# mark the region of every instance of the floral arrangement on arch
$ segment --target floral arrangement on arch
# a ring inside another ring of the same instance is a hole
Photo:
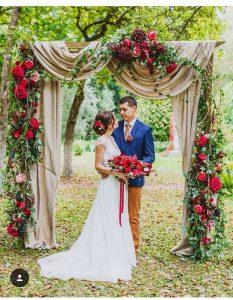
[[[9,224],[6,229],[9,235],[14,238],[14,245],[19,244],[23,245],[28,236],[27,231],[28,224],[35,225],[35,221],[33,216],[34,210],[34,196],[32,190],[30,178],[30,170],[33,164],[40,162],[41,149],[42,143],[40,139],[40,133],[44,130],[36,116],[38,109],[41,95],[40,92],[40,82],[42,78],[42,72],[38,62],[33,55],[32,50],[25,44],[19,45],[18,58],[11,70],[12,78],[10,90],[9,109],[9,120],[7,144],[7,153],[8,159],[6,167],[6,172],[4,186],[6,193],[10,200],[9,204],[8,213]]]
[[[211,124],[208,129],[202,130],[198,130],[195,138],[192,157],[192,164],[191,169],[187,177],[188,189],[184,200],[188,206],[189,210],[189,224],[187,228],[188,237],[190,245],[192,245],[194,251],[192,257],[196,259],[203,260],[208,259],[216,254],[220,259],[222,248],[228,244],[225,234],[225,215],[223,210],[224,204],[221,198],[221,191],[223,186],[221,180],[221,174],[224,163],[223,159],[226,155],[221,148],[221,143],[222,135],[221,128],[217,126],[217,117],[213,114],[211,118]]]
[[[161,42],[157,40],[157,31],[150,31],[146,33],[143,29],[137,28],[132,32],[130,36],[123,37],[118,43],[110,42],[109,46],[111,53],[113,57],[117,58],[122,65],[127,65],[131,68],[133,62],[136,62],[147,67],[151,75],[153,75],[156,68],[164,75],[172,73],[177,67],[178,56],[172,47],[168,46]]]

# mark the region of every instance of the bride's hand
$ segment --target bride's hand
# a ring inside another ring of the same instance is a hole
[[[127,182],[128,178],[129,178],[128,175],[122,172],[116,172],[115,175],[120,179],[126,182]]]

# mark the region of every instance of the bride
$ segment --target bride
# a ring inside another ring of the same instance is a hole
[[[95,199],[81,234],[70,249],[70,250],[50,255],[39,259],[38,262],[41,268],[41,276],[53,277],[65,280],[72,278],[80,280],[101,281],[116,282],[119,280],[131,280],[131,269],[136,266],[136,259],[132,234],[129,222],[128,209],[128,193],[125,189],[125,200],[124,211],[122,215],[122,227],[119,223],[119,202],[120,184],[117,178],[127,181],[125,174],[112,171],[108,166],[108,160],[121,153],[112,135],[113,130],[118,127],[118,123],[112,112],[106,111],[97,114],[93,128],[98,135],[100,135],[95,143],[95,167],[98,172],[110,175],[105,179],[100,179]],[[127,189],[127,184],[124,188]]]

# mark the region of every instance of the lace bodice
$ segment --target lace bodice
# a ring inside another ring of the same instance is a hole
[[[108,165],[108,160],[113,158],[113,157],[121,154],[120,150],[115,141],[113,137],[99,136],[101,137],[98,137],[95,143],[95,147],[96,146],[101,144],[105,146],[105,150],[102,164],[107,167]]]

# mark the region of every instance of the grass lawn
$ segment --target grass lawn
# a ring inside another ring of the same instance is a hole
[[[72,180],[67,181],[61,178],[57,195],[56,223],[57,233],[57,240],[60,245],[59,249],[47,250],[14,250],[11,246],[11,240],[5,232],[6,218],[4,214],[5,200],[0,199],[0,216],[1,220],[0,235],[0,296],[46,297],[61,296],[75,297],[88,296],[106,296],[159,297],[206,296],[212,297],[219,296],[233,296],[233,253],[232,249],[233,243],[233,204],[230,199],[225,201],[225,209],[228,220],[227,231],[231,244],[229,248],[225,250],[223,260],[219,262],[215,260],[204,263],[200,263],[182,260],[170,253],[170,249],[179,241],[181,233],[181,222],[183,185],[184,181],[181,170],[181,158],[157,156],[155,166],[158,171],[158,176],[149,177],[143,190],[141,213],[141,240],[138,266],[133,272],[132,280],[126,283],[122,282],[114,284],[71,280],[65,281],[44,278],[39,275],[39,268],[36,262],[37,258],[61,251],[68,250],[80,233],[86,219],[94,198],[99,177],[93,167],[94,158],[93,153],[85,153],[80,157],[76,157],[74,161],[75,175]],[[21,267],[29,271],[30,277],[29,283],[23,288],[14,287],[9,281],[11,271]]]

